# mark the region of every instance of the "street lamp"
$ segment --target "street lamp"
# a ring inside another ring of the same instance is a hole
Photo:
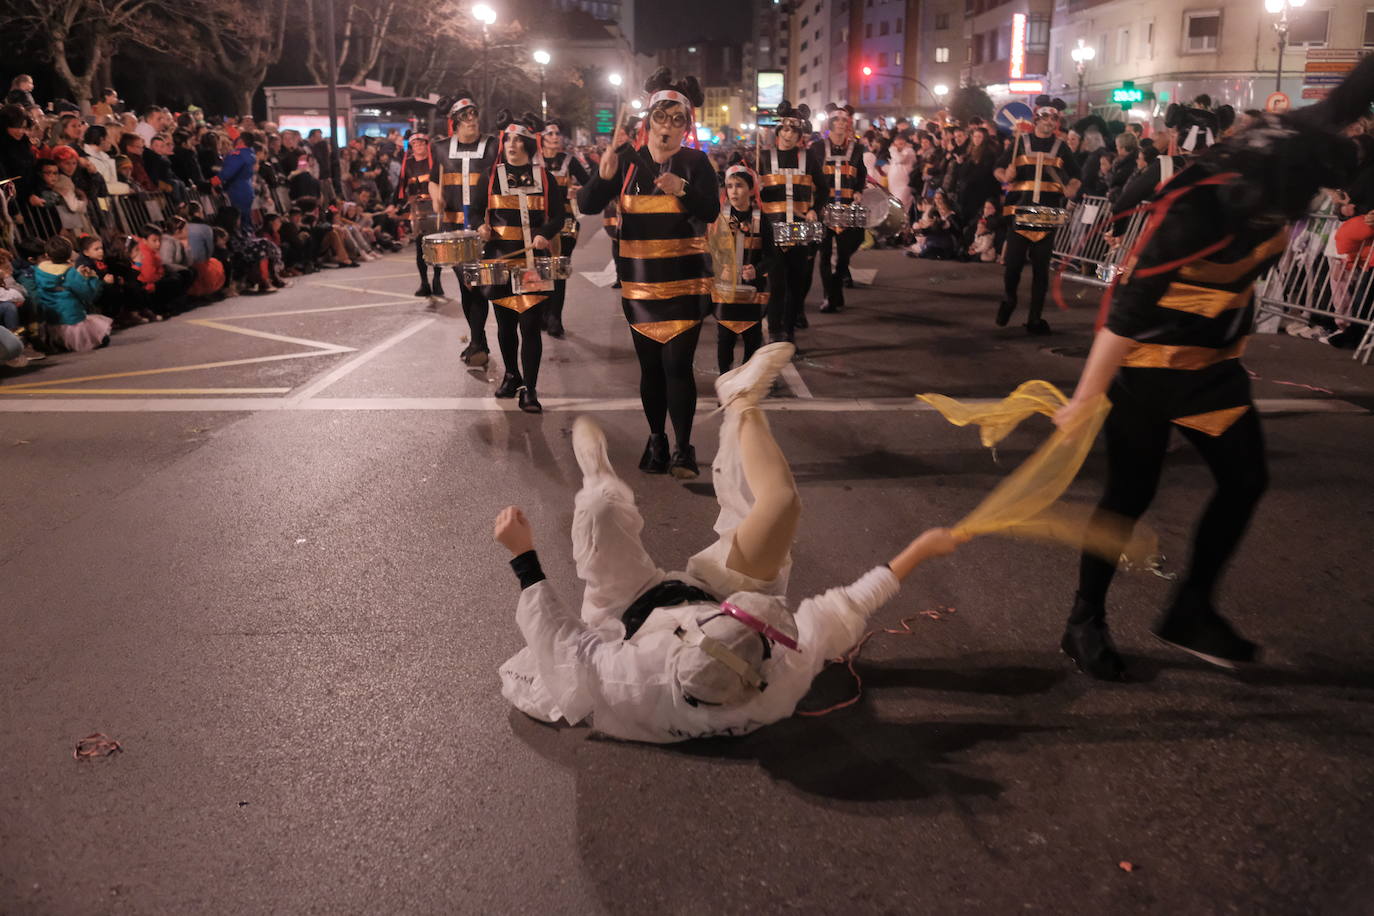
[[[551,62],[551,57],[547,51],[540,49],[533,52],[533,59],[540,67],[541,118],[547,121],[547,100],[545,90],[545,85],[546,67]]]
[[[622,75],[618,72],[612,72],[607,77],[608,81],[616,90],[617,116],[618,118],[623,102],[622,103],[621,87],[624,81]]]
[[[1085,73],[1087,64],[1095,58],[1095,48],[1087,44],[1084,39],[1078,38],[1076,47],[1071,50],[1071,57],[1075,64],[1078,81],[1078,103],[1077,108],[1079,118],[1087,115],[1085,104]],[[1266,0],[1267,3],[1273,0]]]
[[[491,85],[488,61],[488,45],[489,41],[488,28],[497,20],[497,14],[491,6],[485,3],[477,3],[471,7],[471,14],[482,26],[482,45],[481,64],[483,76],[483,93],[481,101],[481,107],[484,111],[490,103],[490,93]]]
[[[942,100],[949,92],[949,87],[945,84],[936,84],[932,91],[937,100]]]
[[[1278,35],[1278,56],[1276,86],[1276,92],[1282,92],[1283,57],[1289,30],[1288,13],[1290,9],[1299,8],[1305,4],[1305,0],[1265,0],[1265,7],[1268,12],[1279,16],[1278,20],[1273,25]]]

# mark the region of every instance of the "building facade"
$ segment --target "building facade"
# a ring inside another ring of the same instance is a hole
[[[601,21],[614,22],[633,47],[635,43],[635,0],[553,0],[553,6],[558,10],[584,12]]]
[[[1108,117],[1144,120],[1161,117],[1170,102],[1187,101],[1205,92],[1218,104],[1230,104],[1238,110],[1264,107],[1269,94],[1280,87],[1294,106],[1312,103],[1322,87],[1306,85],[1304,74],[1308,50],[1323,52],[1374,50],[1374,5],[1337,0],[1312,0],[1288,13],[1289,34],[1280,82],[1277,34],[1274,25],[1278,18],[1256,0],[1185,0],[1145,5],[1127,0],[1056,0],[1049,64],[1049,82],[1074,109],[1077,98],[1077,72],[1071,53],[1080,40],[1094,49],[1094,59],[1084,67],[1084,93],[1087,106]],[[1112,91],[1129,81],[1148,96],[1127,110],[1112,102]]]
[[[1036,94],[1035,89],[1019,90],[1009,87],[1016,82],[1044,82],[1049,66],[1054,0],[965,0],[964,28],[965,62],[961,70],[961,82],[965,85],[984,86],[997,104],[1014,99],[1025,99]]]

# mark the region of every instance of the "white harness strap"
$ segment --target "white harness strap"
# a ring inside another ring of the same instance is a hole
[[[852,138],[846,145],[841,154],[833,154],[833,149],[828,139],[825,141],[826,159],[832,166],[834,174],[834,190],[835,200],[839,201],[842,184],[842,176],[840,168],[841,164],[849,164],[852,157],[855,142]]]
[[[471,204],[471,186],[470,182],[471,162],[474,159],[480,160],[484,158],[486,147],[489,137],[483,137],[475,150],[469,151],[459,151],[456,134],[451,137],[449,155],[450,159],[460,159],[462,164],[462,172],[463,178],[461,186],[463,206],[468,208]]]
[[[525,249],[526,267],[534,268],[534,251],[532,245],[532,233],[528,201],[529,194],[543,194],[543,167],[535,164],[532,172],[534,187],[511,187],[506,165],[503,163],[498,166],[498,178],[502,195],[516,194],[519,198],[519,204],[522,238]]]

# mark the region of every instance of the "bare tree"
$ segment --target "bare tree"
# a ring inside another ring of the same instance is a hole
[[[34,38],[75,102],[93,99],[93,82],[122,45],[134,44],[160,51],[168,51],[181,44],[186,34],[168,15],[169,3],[164,0],[8,0],[0,17],[0,32],[11,30]]]
[[[251,114],[253,96],[262,84],[269,68],[281,59],[286,26],[286,0],[203,0],[198,4],[190,4],[183,9],[184,22],[196,32],[196,51],[202,61],[207,53],[213,71],[210,75],[232,91],[237,101],[240,114]]]

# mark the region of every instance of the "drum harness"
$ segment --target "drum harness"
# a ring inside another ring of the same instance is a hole
[[[767,150],[769,157],[769,163],[772,167],[768,173],[783,175],[785,183],[785,222],[789,224],[798,221],[795,216],[794,205],[794,177],[804,174],[804,168],[780,168],[776,150]],[[803,162],[802,152],[798,151],[798,158],[799,165]]]
[[[854,149],[855,141],[851,138],[840,154],[835,154],[829,140],[825,140],[826,148],[826,162],[831,166],[831,170],[834,177],[833,192],[833,203],[841,203],[841,194],[843,178],[841,166],[849,164]]]
[[[464,227],[468,226],[470,221],[471,193],[470,177],[471,169],[471,160],[475,158],[479,160],[484,159],[487,144],[491,137],[483,137],[475,150],[469,151],[458,151],[458,141],[455,133],[450,139],[449,159],[460,159],[462,166],[462,182],[461,186],[464,217]]]
[[[1038,152],[1031,149],[1029,134],[1024,135],[1025,143],[1025,151],[1028,157],[1032,155],[1035,157],[1035,169],[1032,192],[1032,203],[1038,205],[1040,201],[1042,178],[1046,160],[1056,158],[1062,141],[1056,137],[1055,143],[1048,152]]]
[[[532,174],[533,186],[512,187],[509,182],[509,177],[506,165],[502,163],[497,166],[497,173],[502,196],[518,194],[522,237],[525,250],[526,268],[534,268],[534,254],[527,196],[534,193],[544,193],[544,180],[543,167],[537,163],[533,167]],[[547,196],[544,204],[547,208]]]

